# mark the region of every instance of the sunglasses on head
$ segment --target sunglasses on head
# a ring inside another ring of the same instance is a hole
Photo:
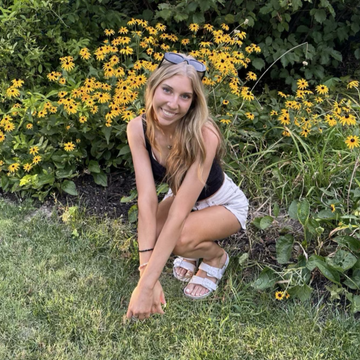
[[[202,63],[196,60],[186,58],[180,54],[176,53],[166,52],[158,67],[159,68],[162,64],[164,60],[174,64],[178,64],[183,62],[187,62],[187,64],[193,66],[197,72],[202,73],[201,75],[201,79],[205,76],[206,66]]]

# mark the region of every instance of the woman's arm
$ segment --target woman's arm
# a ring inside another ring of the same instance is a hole
[[[156,283],[166,262],[180,237],[185,221],[203,188],[210,171],[219,141],[218,137],[212,129],[208,127],[203,128],[204,143],[206,148],[206,158],[203,167],[202,177],[203,182],[198,178],[199,159],[188,170],[169,211],[168,217],[158,238],[157,243],[150,260],[139,282],[140,288],[151,289]]]
[[[139,250],[154,248],[156,240],[156,215],[158,203],[157,195],[150,162],[148,152],[145,145],[142,120],[139,116],[128,123],[127,130],[128,141],[130,148],[135,171],[136,184],[138,193],[138,238]],[[139,253],[140,257],[140,265],[148,262],[153,252],[149,251],[150,252]]]

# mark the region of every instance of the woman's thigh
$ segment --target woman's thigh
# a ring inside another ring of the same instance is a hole
[[[212,206],[201,210],[191,212],[185,222],[181,237],[184,240],[193,241],[197,244],[206,241],[213,241],[222,239],[234,234],[240,230],[241,226],[236,216],[223,206]]]
[[[213,241],[225,238],[235,233],[240,230],[241,226],[235,215],[230,212],[229,210],[222,206],[212,206],[204,209],[191,212],[188,216],[185,222],[182,233],[182,240],[187,239],[200,243],[203,241]],[[158,237],[165,223],[174,198],[173,195],[160,203],[159,202],[157,214],[157,237]]]

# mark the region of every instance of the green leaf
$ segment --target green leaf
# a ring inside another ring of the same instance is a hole
[[[333,239],[336,242],[340,245],[344,246],[348,248],[352,251],[356,252],[360,252],[360,240],[355,238],[354,237],[345,235],[346,236],[338,236]]]
[[[135,223],[137,221],[138,217],[138,208],[136,204],[129,209],[128,214],[128,221],[131,223]]]
[[[73,181],[65,180],[61,185],[61,189],[67,193],[74,196],[78,195],[78,192],[77,192],[75,183]]]
[[[291,219],[296,220],[298,220],[298,212],[297,207],[298,201],[296,200],[294,200],[290,205],[288,212],[289,215]]]
[[[130,195],[126,197],[124,196],[122,197],[120,201],[121,203],[125,203],[133,201],[137,196],[137,191],[135,190],[131,190]]]
[[[103,126],[101,130],[105,137],[107,144],[108,146],[109,144],[109,143],[111,132],[111,127],[109,127]]]
[[[320,212],[316,214],[316,218],[320,220],[332,220],[336,219],[336,214],[329,209],[324,209],[326,210],[321,210]]]
[[[309,202],[305,199],[299,203],[297,212],[298,218],[300,222],[304,227],[308,219],[310,212],[310,206]]]
[[[244,265],[247,261],[249,257],[249,254],[247,253],[242,254],[239,258],[238,261],[238,262],[240,266]]]
[[[279,205],[276,201],[273,206],[273,213],[275,217],[279,217],[278,216],[280,212],[280,210]]]
[[[98,162],[94,160],[92,160],[89,162],[88,169],[92,174],[94,173],[99,174],[101,171],[100,166]]]
[[[327,257],[326,262],[332,267],[337,270],[341,272],[344,272],[348,270],[353,267],[356,263],[357,259],[354,255],[347,251],[341,249],[336,252],[335,256],[331,258]]]
[[[339,272],[326,263],[325,262],[323,257],[314,254],[310,256],[310,257],[307,264],[307,268],[312,271],[316,268],[318,268],[321,273],[328,279],[333,282],[340,285],[340,277]]]
[[[311,295],[312,289],[311,287],[306,284],[302,285],[297,285],[289,289],[288,291],[291,297],[294,297],[300,299],[301,301],[305,301],[309,299]]]
[[[261,218],[260,223],[260,229],[263,230],[264,230],[270,226],[274,219],[273,217],[269,216],[265,216]]]
[[[292,253],[293,246],[294,240],[292,236],[288,234],[287,235],[279,237],[276,241],[276,254],[277,260],[279,264],[284,264],[288,263]]]
[[[354,290],[360,289],[360,269],[354,269],[356,270],[352,270],[352,274],[351,277],[350,277],[343,282],[345,285]]]
[[[360,295],[354,295],[352,301],[351,308],[353,312],[353,313],[360,312]]]
[[[107,185],[107,175],[103,172],[101,170],[101,172],[97,174],[97,173],[92,174],[94,179],[95,183],[104,187],[108,186]]]
[[[315,20],[319,23],[321,24],[322,23],[326,20],[326,11],[323,9],[313,9],[310,11],[310,15],[314,16]]]
[[[253,287],[258,290],[265,290],[265,289],[273,287],[275,283],[277,278],[273,270],[267,267],[260,273],[259,277],[252,283]]]
[[[257,59],[252,60],[251,64],[258,70],[260,70],[265,67],[265,63],[263,59],[259,58],[255,58]]]

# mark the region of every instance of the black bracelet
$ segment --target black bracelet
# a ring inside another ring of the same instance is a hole
[[[149,248],[149,249],[142,250],[138,250],[139,254],[140,253],[151,251],[153,250],[153,248]]]

